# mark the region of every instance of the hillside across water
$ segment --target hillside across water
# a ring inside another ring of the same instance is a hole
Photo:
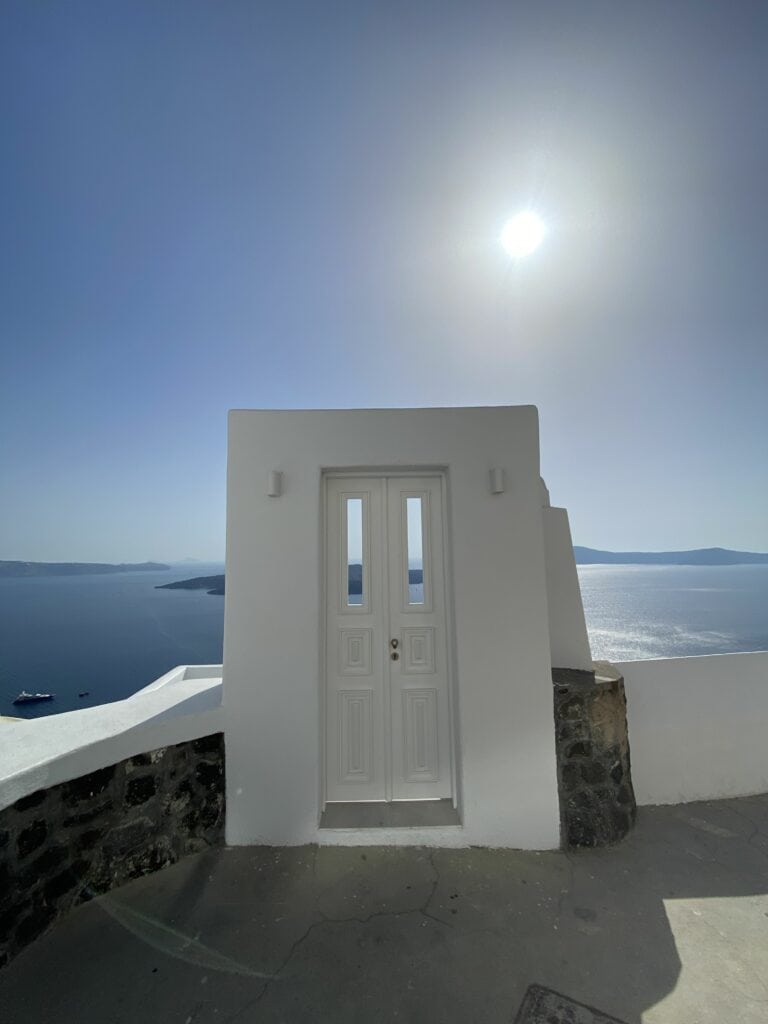
[[[169,565],[151,562],[133,564],[127,563],[114,564],[104,563],[86,563],[7,561],[0,560],[0,578],[46,577],[55,576],[97,575],[134,572],[156,572],[170,569]]]
[[[705,566],[755,564],[768,564],[768,554],[742,552],[720,548],[698,549],[674,552],[610,552],[579,546],[574,546],[576,564],[651,565],[698,565]],[[206,590],[208,594],[220,596],[225,594],[225,579],[223,575],[197,577],[161,585],[156,589]],[[349,567],[349,594],[362,594],[362,565],[352,563]],[[418,569],[409,569],[409,584],[422,583],[422,571]]]
[[[574,553],[577,564],[621,564],[626,565],[637,564],[660,565],[712,565],[768,564],[768,554],[764,553],[744,552],[720,548],[710,548],[681,551],[655,552],[614,552],[598,550],[574,545]]]

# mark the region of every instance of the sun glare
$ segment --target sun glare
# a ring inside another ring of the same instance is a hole
[[[527,256],[537,249],[542,241],[545,234],[545,227],[541,220],[535,213],[528,211],[519,213],[506,222],[503,228],[500,239],[502,245],[511,258],[519,258]]]

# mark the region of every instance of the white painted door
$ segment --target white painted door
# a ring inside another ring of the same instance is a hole
[[[378,801],[436,799],[452,797],[452,754],[450,737],[449,674],[443,522],[443,480],[439,476],[411,477],[328,478],[326,526],[326,800],[331,801]]]

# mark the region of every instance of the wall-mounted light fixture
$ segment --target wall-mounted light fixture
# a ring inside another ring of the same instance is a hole
[[[492,494],[502,494],[506,489],[505,470],[499,466],[491,469],[489,474],[490,480],[490,490]]]
[[[268,475],[267,494],[271,497],[278,497],[282,495],[283,481],[283,475],[281,471],[271,470]]]

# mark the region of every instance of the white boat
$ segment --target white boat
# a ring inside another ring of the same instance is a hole
[[[14,705],[44,701],[53,699],[54,695],[45,693],[29,693],[23,690],[13,702]]]

